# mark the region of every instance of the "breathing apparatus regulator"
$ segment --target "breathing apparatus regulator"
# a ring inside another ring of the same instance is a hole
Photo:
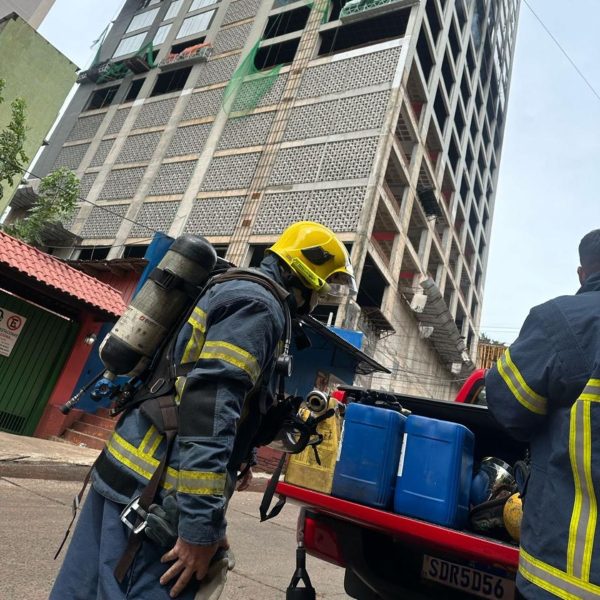
[[[470,497],[471,509],[469,517],[471,526],[475,531],[487,532],[504,528],[503,510],[507,500],[517,492],[517,484],[513,475],[513,469],[507,463],[496,457],[487,457],[482,459],[479,469],[472,482]]]
[[[170,336],[182,315],[198,295],[217,263],[217,255],[212,245],[203,236],[183,235],[174,242],[102,343],[99,350],[100,358],[105,368],[90,382],[64,405],[59,408],[66,415],[89,388],[95,384],[92,398],[98,400],[104,397],[114,398],[118,393],[131,396],[135,390],[136,378],[147,369],[156,353]],[[132,378],[122,389],[114,383],[116,376],[126,375]]]

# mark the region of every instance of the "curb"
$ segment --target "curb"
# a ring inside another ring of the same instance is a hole
[[[0,461],[0,477],[6,477],[26,479],[56,480],[61,481],[73,481],[82,482],[92,465],[87,465],[40,461],[36,462]]]

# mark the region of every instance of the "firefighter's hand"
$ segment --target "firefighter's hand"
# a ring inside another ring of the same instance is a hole
[[[174,547],[160,558],[162,563],[175,561],[160,579],[160,584],[165,585],[172,581],[174,578],[178,577],[170,592],[170,597],[175,598],[183,591],[194,575],[197,580],[202,580],[206,576],[211,560],[219,548],[223,547],[228,548],[226,540],[221,541],[209,546],[200,546],[188,543],[179,537]]]
[[[242,478],[238,482],[237,487],[237,491],[243,491],[247,489],[250,485],[253,479],[253,474],[252,467],[248,467]],[[244,469],[246,467],[243,465]]]

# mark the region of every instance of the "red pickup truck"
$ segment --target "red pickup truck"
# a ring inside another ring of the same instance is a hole
[[[467,531],[459,531],[343,500],[335,497],[281,482],[277,489],[279,494],[302,505],[298,526],[299,537],[310,555],[345,568],[345,591],[350,597],[362,600],[437,599],[489,598],[499,600],[513,600],[515,592],[514,580],[518,563],[518,546]],[[397,394],[393,397],[414,414],[461,423],[475,434],[475,461],[487,456],[497,456],[512,464],[525,456],[525,446],[508,439],[485,406],[483,371],[479,371],[466,382],[454,403]],[[346,387],[347,401],[362,401],[365,395],[379,393],[367,389]]]

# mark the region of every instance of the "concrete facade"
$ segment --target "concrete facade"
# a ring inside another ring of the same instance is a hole
[[[22,18],[29,23],[30,26],[36,29],[38,28],[54,4],[55,0],[0,0],[0,19],[14,12],[15,12]]]
[[[177,236],[184,232],[204,234],[238,265],[254,264],[286,225],[300,219],[317,220],[329,226],[348,244],[360,283],[358,298],[341,307],[320,307],[319,317],[339,326],[362,329],[366,335],[366,349],[392,370],[394,375],[360,380],[360,384],[449,399],[472,369],[476,351],[486,265],[520,0],[362,0],[352,15],[344,0],[219,0],[127,1],[104,43],[100,58],[113,63],[113,73],[100,84],[94,69],[83,75],[80,87],[36,169],[42,174],[61,165],[72,168],[82,178],[85,200],[68,228],[83,239],[82,247],[55,252],[72,258],[92,251],[113,259],[147,242],[156,229]],[[158,67],[139,74],[115,74],[114,68],[153,39]],[[264,70],[226,87],[260,39],[252,71]],[[204,41],[213,49],[208,61],[180,54],[174,68],[172,55]],[[273,84],[257,92],[266,71],[283,64]]]
[[[0,130],[4,129],[11,120],[11,102],[18,97],[24,98],[26,105],[27,138],[24,147],[27,156],[32,159],[52,126],[64,101],[76,78],[77,67],[41,36],[28,23],[14,14],[0,21],[0,78],[6,83],[3,95],[5,101],[0,106]],[[4,211],[21,179],[16,177],[13,186],[4,185],[4,195],[0,203],[0,215]]]

